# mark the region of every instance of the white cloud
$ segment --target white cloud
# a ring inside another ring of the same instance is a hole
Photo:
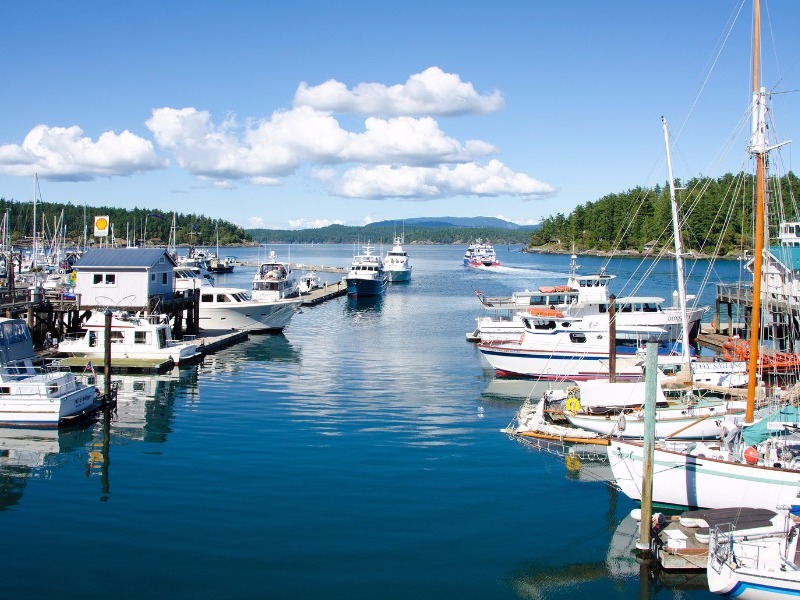
[[[410,198],[422,200],[461,195],[492,196],[510,195],[530,199],[554,194],[554,188],[525,174],[512,171],[495,159],[484,165],[475,163],[459,164],[451,167],[441,166],[435,168],[381,165],[374,167],[359,166],[345,172],[339,180],[329,182],[331,192],[339,196],[376,199],[385,198]]]
[[[349,90],[344,83],[331,79],[317,86],[311,86],[304,82],[299,85],[294,98],[294,106],[308,106],[318,110],[373,115],[401,116],[422,115],[440,116],[466,114],[483,114],[500,110],[504,104],[502,95],[496,90],[487,95],[478,94],[470,82],[463,82],[458,74],[447,73],[435,65],[420,73],[411,75],[405,83],[389,86],[378,83],[362,83]]]
[[[112,131],[102,133],[95,141],[83,135],[83,131],[78,126],[66,127],[50,127],[46,125],[38,125],[29,132],[21,145],[9,144],[0,146],[0,173],[18,176],[30,176],[36,173],[44,179],[71,181],[87,181],[103,176],[128,176],[136,173],[166,168],[169,162],[156,155],[151,141],[137,136],[126,130],[119,134]]]
[[[343,225],[345,221],[337,219],[332,220],[328,219],[311,219],[301,218],[299,219],[291,219],[288,221],[290,229],[299,229],[320,228],[335,224]]]
[[[514,223],[518,225],[536,225],[540,223],[540,219],[532,218],[518,219],[520,218],[513,218],[502,215],[494,215],[495,218]]]
[[[247,228],[265,228],[265,223],[263,218],[258,216],[249,216],[247,222]]]

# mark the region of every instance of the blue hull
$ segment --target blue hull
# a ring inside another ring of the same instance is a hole
[[[349,295],[360,296],[373,296],[382,295],[385,291],[387,284],[387,278],[380,280],[356,279],[347,278],[347,292]]]

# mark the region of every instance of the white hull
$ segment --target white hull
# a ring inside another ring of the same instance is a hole
[[[292,317],[300,307],[303,301],[298,300],[282,300],[271,302],[249,302],[213,304],[201,303],[199,320],[202,329],[213,330],[237,330],[253,332],[282,331],[289,323]]]
[[[528,350],[521,347],[504,347],[480,344],[479,348],[485,358],[496,371],[549,379],[569,379],[578,380],[604,378],[609,378],[609,358],[607,352],[586,352],[582,353],[570,352]],[[625,357],[617,356],[616,367],[616,379],[640,379],[643,373],[640,359],[629,356]]]
[[[691,454],[658,448],[654,451],[653,503],[702,508],[720,508],[739,506],[774,510],[779,506],[797,504],[800,487],[800,471],[788,469],[752,465],[709,458],[710,451],[704,451],[702,444],[698,444]],[[634,500],[641,500],[641,490],[643,470],[643,447],[641,443],[615,439],[607,449],[614,478],[621,491]]]
[[[750,600],[784,600],[788,597],[800,597],[800,572],[793,570],[782,571],[778,570],[766,571],[739,567],[735,569],[726,564],[717,572],[712,568],[707,569],[707,579],[710,591],[714,593],[728,595],[739,599]]]
[[[80,387],[60,396],[48,396],[44,390],[45,386],[41,378],[38,383],[30,380],[21,382],[16,395],[0,397],[0,425],[52,427],[56,426],[64,419],[81,414],[93,407],[97,394],[94,387]]]
[[[411,269],[392,269],[388,268],[384,270],[389,282],[399,283],[400,282],[406,282],[410,281],[411,277]]]
[[[718,439],[722,431],[721,425],[726,408],[721,404],[718,408],[705,408],[701,409],[685,408],[660,409],[656,412],[655,437],[677,439]],[[627,438],[641,439],[645,437],[645,426],[644,415],[627,413],[624,420],[624,429],[620,430],[618,415],[603,416],[565,413],[566,418],[575,427],[593,431],[605,436],[616,435]]]

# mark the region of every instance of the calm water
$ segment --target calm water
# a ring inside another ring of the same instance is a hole
[[[414,268],[412,283],[391,285],[383,299],[337,299],[295,315],[284,335],[253,337],[247,342],[205,358],[204,364],[158,377],[126,375],[116,415],[70,432],[0,431],[0,526],[3,532],[3,596],[16,598],[60,597],[475,598],[641,597],[637,566],[625,548],[624,518],[636,505],[584,471],[568,470],[563,460],[525,448],[500,433],[533,386],[530,381],[495,379],[475,347],[463,339],[481,310],[473,290],[495,295],[563,280],[570,257],[529,255],[498,247],[502,268],[493,273],[461,267],[462,246],[407,246]],[[291,246],[291,261],[346,266],[352,254],[352,246]],[[709,598],[702,579],[694,588],[677,590],[657,581],[644,590],[653,598]],[[663,264],[645,293],[671,297],[672,265]],[[639,264],[625,259],[610,267],[619,276],[616,294],[631,293],[621,285]],[[219,283],[248,285],[253,269],[238,269]],[[739,263],[727,263],[719,274],[726,282],[737,279]],[[601,260],[581,258],[582,272],[594,272]],[[238,258],[256,258],[258,250],[235,249]],[[289,258],[287,247],[276,246],[280,258]]]

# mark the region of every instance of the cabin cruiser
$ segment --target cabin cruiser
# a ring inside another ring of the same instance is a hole
[[[394,246],[387,253],[383,261],[388,282],[406,282],[410,281],[412,269],[407,252],[403,249],[402,245],[403,241],[402,237],[398,236],[394,238]]]
[[[173,340],[167,315],[155,314],[150,315],[132,314],[126,311],[117,311],[111,315],[110,346],[112,360],[124,358],[172,360],[177,366],[202,357],[195,342],[180,342]],[[70,355],[101,358],[105,356],[105,313],[96,310],[83,325],[83,331],[66,335],[59,344],[58,351]]]
[[[346,276],[347,293],[352,296],[374,296],[384,294],[388,280],[384,267],[383,260],[372,252],[374,248],[368,243],[362,247],[362,253],[354,256],[350,270]]]
[[[62,368],[56,363],[45,364],[35,355],[30,332],[26,323],[19,319],[0,318],[0,424],[15,426],[55,427],[64,422],[87,414],[97,407],[99,391],[94,387],[80,383],[67,367]]]
[[[278,260],[274,249],[266,261],[260,265],[255,275],[252,285],[252,300],[257,301],[273,301],[299,297],[300,292],[297,281],[292,275],[290,266]]]

